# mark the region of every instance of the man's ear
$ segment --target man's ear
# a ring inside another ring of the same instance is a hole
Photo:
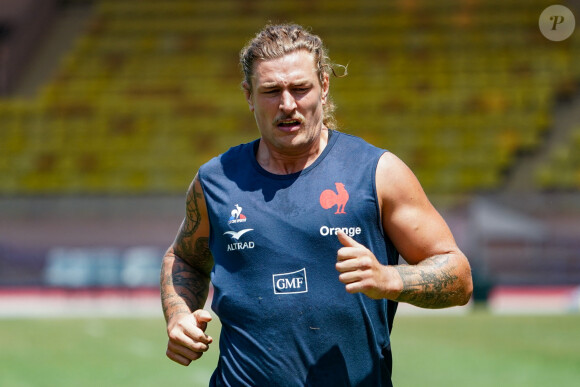
[[[252,98],[251,88],[247,81],[243,81],[242,84],[242,86],[246,100],[249,106],[250,111],[253,112],[254,112],[254,106]]]
[[[326,104],[329,91],[329,75],[325,73],[323,77],[322,88],[322,103],[323,105]]]

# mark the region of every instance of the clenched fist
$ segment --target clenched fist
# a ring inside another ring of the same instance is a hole
[[[362,293],[373,299],[392,298],[397,297],[397,289],[402,289],[402,281],[400,276],[388,266],[382,265],[370,250],[341,231],[337,231],[337,235],[339,240],[343,247],[338,250],[336,268],[340,274],[339,279],[345,286],[347,292],[352,293]]]
[[[182,365],[187,366],[193,361],[198,359],[209,349],[209,345],[213,342],[213,339],[205,334],[207,323],[212,320],[211,314],[205,310],[197,310],[190,314],[182,314],[175,317],[168,325],[167,331],[169,338],[166,355],[172,360]]]

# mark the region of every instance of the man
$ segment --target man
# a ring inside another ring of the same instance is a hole
[[[243,90],[260,132],[259,140],[238,146],[202,166],[188,190],[186,216],[174,242],[165,255],[162,267],[161,290],[169,340],[166,356],[184,366],[203,355],[213,340],[204,333],[212,315],[203,309],[211,279],[214,289],[212,308],[221,319],[220,360],[209,385],[298,386],[391,386],[391,355],[389,334],[398,301],[428,308],[439,308],[465,304],[471,297],[472,285],[469,263],[457,246],[446,224],[428,200],[415,176],[398,158],[355,137],[330,129],[332,104],[329,99],[329,74],[333,73],[320,38],[295,25],[266,26],[240,53],[244,73]],[[397,265],[399,253],[410,265]]]

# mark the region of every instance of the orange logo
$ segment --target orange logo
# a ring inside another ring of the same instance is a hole
[[[349,199],[349,194],[345,188],[343,183],[335,182],[336,192],[330,189],[325,190],[321,193],[320,198],[320,205],[325,209],[329,209],[334,206],[338,206],[337,207],[335,214],[347,214],[344,210],[345,206]]]

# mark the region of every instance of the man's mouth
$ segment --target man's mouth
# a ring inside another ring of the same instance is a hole
[[[297,119],[286,119],[278,121],[277,126],[279,129],[288,132],[294,131],[300,129],[301,121]]]

